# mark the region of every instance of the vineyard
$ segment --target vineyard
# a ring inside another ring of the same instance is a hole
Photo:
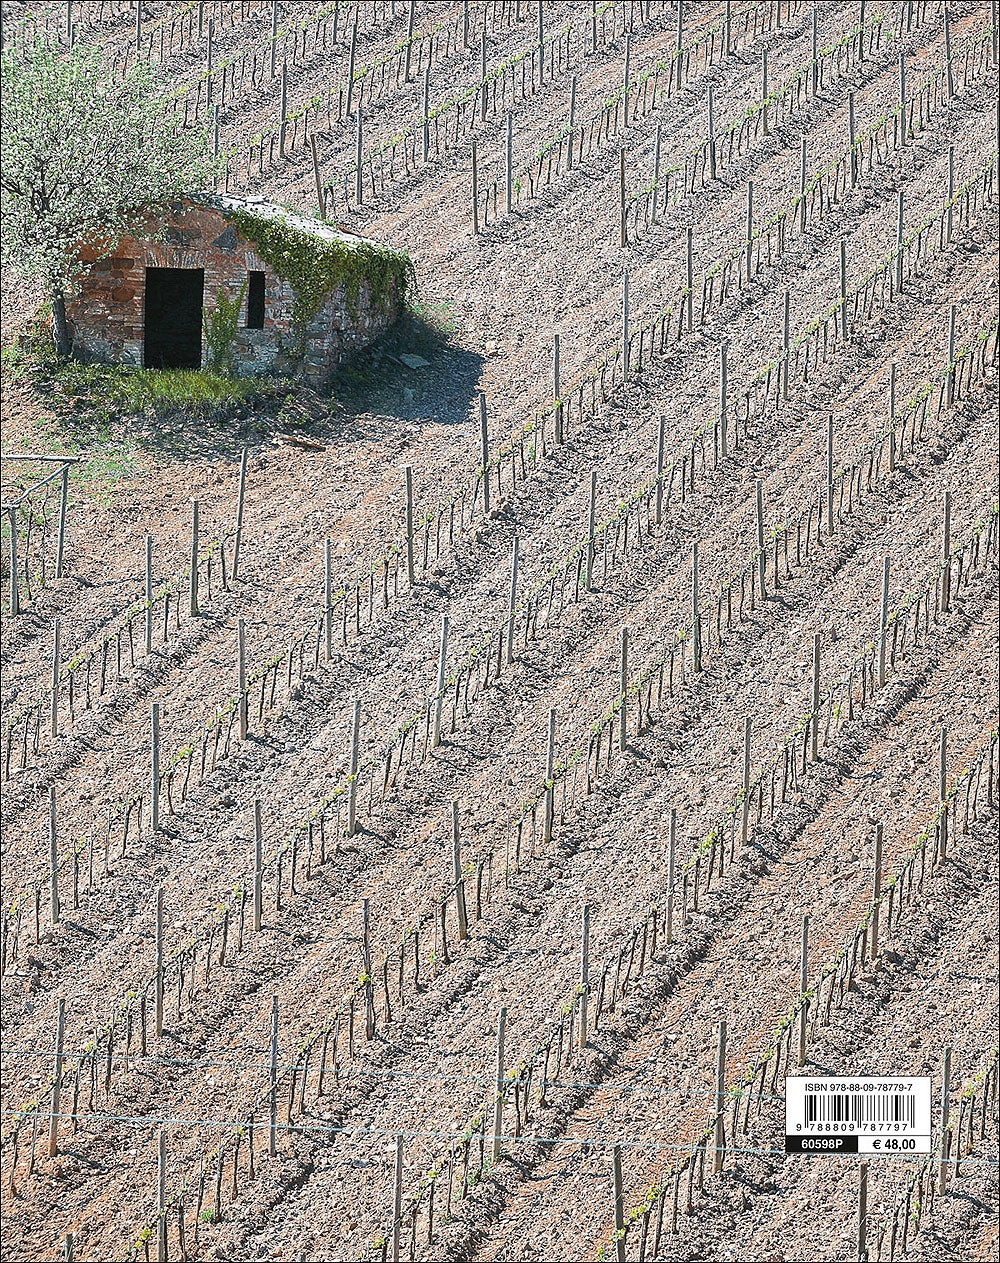
[[[280,385],[171,428],[106,398],[99,423],[6,349],[41,301],[5,277],[2,497],[2,1195],[5,1260],[773,1260],[985,1260],[995,1256],[998,1185],[998,813],[1000,807],[997,241],[1000,164],[998,0],[142,0],[2,2],[4,48],[93,46],[113,77],[144,61],[166,85],[165,129],[208,129],[221,194],[266,198],[408,254],[416,283],[400,327],[346,368],[329,397]],[[785,1153],[787,1080],[831,1075],[931,1077],[931,1152],[899,1157]]]

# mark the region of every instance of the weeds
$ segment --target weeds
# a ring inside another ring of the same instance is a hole
[[[246,292],[247,284],[245,280],[237,295],[228,299],[222,289],[218,288],[216,305],[211,311],[203,308],[203,322],[209,366],[212,371],[231,375],[233,371],[232,346],[238,331],[240,311]]]
[[[251,402],[283,393],[282,385],[275,379],[259,377],[232,377],[225,373],[210,369],[190,370],[156,370],[71,362],[55,371],[57,388],[68,397],[96,406],[99,413],[110,416],[117,413],[160,416],[169,412],[183,412],[204,415],[217,411],[220,405]]]

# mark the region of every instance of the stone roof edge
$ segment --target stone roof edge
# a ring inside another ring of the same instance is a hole
[[[338,241],[349,247],[364,244],[380,249],[393,251],[391,247],[360,234],[348,233],[333,225],[261,198],[243,198],[212,192],[200,192],[188,195],[189,202],[216,210],[225,218],[228,212],[239,211],[265,221],[279,221],[324,241]]]

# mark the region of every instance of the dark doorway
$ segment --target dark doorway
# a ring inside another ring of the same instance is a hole
[[[177,368],[188,369],[201,367],[204,269],[146,268],[145,277],[144,364],[146,368],[166,369]]]

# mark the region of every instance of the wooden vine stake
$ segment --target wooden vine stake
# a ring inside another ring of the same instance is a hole
[[[692,544],[691,561],[691,608],[693,668],[695,672],[700,672],[702,668],[701,622],[699,606],[699,595],[698,591],[699,581],[698,546],[696,541]]]
[[[362,966],[364,977],[366,1038],[370,1041],[374,1038],[375,1030],[373,975],[371,956],[370,912],[370,900],[365,897],[362,901]]]
[[[241,741],[245,741],[247,737],[248,723],[248,715],[246,669],[245,623],[244,617],[237,617],[237,657],[238,679],[238,721],[239,737]]]
[[[941,591],[940,600],[942,612],[948,612],[950,603],[950,571],[951,537],[951,490],[945,490],[942,526],[942,543],[941,556],[943,567],[941,577]]]
[[[496,1045],[496,1072],[491,1155],[494,1163],[499,1159],[501,1146],[504,1094],[504,1045],[507,1010],[502,1006],[498,1011]]]
[[[412,477],[412,467],[408,466],[405,469],[405,519],[407,578],[411,589],[415,583],[413,535],[414,523],[413,486]]]
[[[834,424],[832,414],[827,421],[826,470],[826,500],[827,534],[832,536],[834,532],[834,506],[833,483],[834,453]]]
[[[512,666],[514,661],[514,637],[519,565],[519,537],[515,535],[512,542],[511,553],[511,566],[508,615],[506,631],[506,659],[508,666]]]
[[[675,871],[676,825],[677,814],[676,808],[671,808],[669,813],[668,834],[667,871],[666,918],[665,929],[665,939],[668,945],[673,942],[674,875]]]
[[[456,896],[456,906],[460,941],[466,941],[468,936],[468,926],[466,906],[464,881],[462,871],[460,840],[459,807],[458,802],[453,800],[451,806],[452,844],[453,878]]]
[[[325,656],[328,663],[333,657],[333,613],[332,592],[333,588],[332,569],[332,538],[326,537],[324,547],[324,618],[325,640]]]
[[[654,142],[654,160],[650,219],[655,224],[658,220],[658,206],[661,165],[662,137],[662,125],[657,123]],[[713,91],[710,86],[709,92]]]
[[[483,509],[484,515],[488,516],[490,512],[489,448],[487,413],[485,394],[480,394],[479,399],[480,430],[481,450],[482,476]]]
[[[847,299],[847,247],[846,238],[841,238],[839,251],[840,261],[840,318],[842,339],[846,342],[849,335],[848,308]]]
[[[800,1004],[798,1030],[797,1066],[801,1068],[805,1065],[807,1045],[808,1001],[804,998],[808,985],[809,914],[803,914],[801,922],[800,947],[800,994],[803,998]]]
[[[411,61],[415,15],[415,0],[409,0],[408,13],[408,21],[405,52],[404,78],[406,82],[410,82],[411,72]]]
[[[471,150],[471,169],[472,181],[471,196],[473,219],[473,234],[478,235],[480,231],[479,216],[478,173],[478,148],[476,140],[472,140]]]
[[[513,187],[513,152],[512,129],[512,114],[508,112],[506,119],[505,181],[505,208],[508,215],[512,212]]]
[[[716,1070],[716,1109],[717,1117],[715,1131],[715,1144],[713,1158],[713,1171],[717,1174],[722,1170],[726,1145],[725,1125],[722,1117],[726,1099],[725,1081],[726,1069],[726,1055],[727,1025],[725,1019],[718,1022]]]
[[[626,179],[626,168],[625,151],[623,147],[620,152],[619,175],[619,247],[624,250],[628,243],[626,219],[627,200]]]
[[[551,843],[554,819],[554,798],[555,794],[554,779],[556,712],[555,708],[550,708],[548,715],[547,750],[546,757],[546,781],[544,816],[544,828],[543,837],[546,844]]]
[[[623,128],[629,128],[629,103],[631,75],[630,71],[631,63],[631,34],[626,32],[625,39],[622,90],[623,116]]]
[[[751,719],[747,715],[744,720],[743,767],[741,824],[741,843],[745,846],[748,840],[750,781],[750,749]]]
[[[622,352],[623,376],[627,378],[629,370],[629,275],[627,269],[623,272],[622,287]]]
[[[942,1054],[941,1087],[941,1127],[940,1148],[938,1168],[938,1190],[940,1194],[945,1194],[947,1186],[947,1166],[949,1131],[950,1077],[951,1065],[951,1047],[945,1047]]]
[[[272,0],[271,25],[271,29],[269,53],[269,72],[272,79],[275,77],[276,69],[276,57],[279,13],[278,15],[278,0]],[[353,78],[353,72],[350,77]]]
[[[939,735],[939,808],[940,814],[939,831],[938,862],[942,863],[947,859],[948,841],[947,788],[946,762],[947,754],[947,727],[942,724]]]
[[[563,443],[563,411],[561,399],[560,380],[560,340],[558,332],[553,334],[553,388],[554,410],[555,442],[559,444]]]
[[[254,862],[253,895],[252,899],[253,907],[252,914],[254,932],[260,932],[262,919],[262,876],[263,860],[262,856],[263,844],[261,803],[259,798],[255,798],[253,804],[254,832]]]
[[[693,238],[693,230],[689,225],[686,230],[686,300],[687,328],[689,333],[694,333],[694,317],[693,313],[694,293]]]
[[[873,964],[878,957],[879,947],[878,943],[881,885],[883,826],[881,822],[877,822],[875,826],[873,864],[872,891],[872,912],[870,924],[870,937],[869,956],[870,960]]]
[[[148,533],[145,537],[145,599],[144,622],[144,638],[145,652],[147,656],[152,653],[153,641],[153,611],[152,607],[153,595],[153,543],[152,538]]]
[[[583,903],[581,913],[581,961],[580,984],[580,1014],[579,1045],[581,1052],[586,1048],[588,1040],[589,1020],[588,1002],[589,998],[589,949],[590,927],[590,907],[589,903]]]
[[[861,1162],[858,1169],[857,1255],[859,1263],[867,1263],[868,1259],[867,1240],[867,1190],[868,1166],[867,1162]]]
[[[619,750],[628,749],[629,741],[629,704],[626,700],[626,694],[629,690],[629,628],[621,628],[621,708],[619,712]]]
[[[449,621],[447,614],[442,616],[439,649],[439,653],[434,710],[432,744],[433,749],[439,747],[441,742],[441,723],[444,693]]]
[[[355,71],[359,17],[361,10],[361,6],[355,5],[349,49],[348,71],[345,106],[345,116],[350,118],[352,102],[352,92],[355,75]],[[274,73],[273,66],[273,49],[272,52],[272,78]]]
[[[325,220],[325,198],[320,171],[316,137],[314,133],[309,139],[317,204],[317,214],[319,219]]]
[[[708,148],[710,179],[714,182],[717,177],[717,159],[714,122],[714,90],[711,84],[707,88],[708,130]]]
[[[883,569],[880,608],[880,633],[878,661],[877,687],[884,687],[886,676],[886,668],[888,619],[890,564],[890,558],[886,555],[883,559]]]
[[[888,464],[889,472],[894,472],[896,465],[896,434],[895,430],[896,408],[896,382],[897,368],[896,363],[892,362],[889,367],[888,398],[889,442]]]
[[[818,751],[820,724],[820,633],[816,632],[813,638],[812,681],[812,692],[811,705],[812,713],[810,738],[811,756],[814,763],[818,758]]]
[[[812,7],[811,20],[811,79],[812,93],[814,97],[818,94],[819,82],[818,35],[818,6],[815,2]]]
[[[429,63],[424,72],[423,90],[422,125],[422,145],[423,161],[428,163],[430,151],[430,78],[431,67]]]
[[[593,591],[593,575],[595,556],[596,506],[597,478],[597,470],[591,470],[590,479],[588,525],[587,559],[585,589],[589,592]]]
[[[719,349],[719,420],[720,454],[725,459],[728,454],[728,423],[727,400],[728,381],[727,374],[727,361],[728,345],[727,341],[721,341]]]
[[[151,704],[150,772],[150,826],[153,833],[157,832],[159,828],[160,764],[160,708],[158,702],[154,701]]]
[[[157,1255],[158,1263],[166,1263],[167,1259],[166,1181],[166,1135],[164,1129],[160,1128],[157,1133]]]
[[[58,1128],[60,1113],[60,1096],[62,1084],[64,1028],[65,1020],[65,998],[59,997],[57,1003],[55,1050],[47,1153],[50,1158],[56,1156],[58,1140]]]
[[[56,790],[54,786],[50,786],[49,793],[49,828],[50,910],[51,922],[53,926],[59,925],[61,919],[60,902],[58,883],[57,819],[56,798]]]
[[[397,1134],[395,1141],[394,1179],[393,1190],[393,1221],[391,1251],[392,1263],[399,1263],[400,1255],[400,1236],[402,1212],[403,1172],[403,1134]]]
[[[232,573],[233,583],[237,581],[242,539],[247,466],[249,449],[244,447],[241,457],[238,490],[236,521],[233,546]],[[321,218],[323,213],[323,204],[321,199],[320,204]]]
[[[489,89],[487,74],[487,33],[485,20],[481,38],[481,59],[480,63],[481,79],[481,118],[484,123],[487,118],[488,111]]]
[[[947,88],[949,100],[955,96],[953,68],[951,58],[951,42],[949,9],[948,0],[944,0],[943,7],[943,23],[945,46],[945,55]]]
[[[363,195],[363,171],[362,167],[363,155],[363,114],[359,105],[356,118],[356,142],[355,165],[355,196],[358,206],[362,205]]]
[[[161,1038],[163,1034],[164,1000],[163,930],[164,924],[163,889],[160,885],[156,890],[155,901],[154,950],[155,954],[154,990],[154,1028],[157,1039]]]
[[[276,1137],[277,1133],[277,1075],[278,1053],[278,999],[276,995],[272,995],[270,1019],[270,1055],[269,1078],[269,1153],[273,1158],[277,1153]]]
[[[357,779],[359,763],[360,737],[360,699],[356,697],[353,704],[352,730],[350,760],[348,799],[347,837],[353,837],[356,831]]]
[[[189,589],[189,616],[196,617],[199,613],[198,586],[199,522],[199,503],[196,499],[191,504],[191,539]]]
[[[61,621],[58,617],[53,622],[53,646],[51,662],[50,719],[50,734],[52,738],[57,738],[59,734],[58,721],[59,692],[59,677],[61,650]]]
[[[616,1144],[612,1146],[612,1166],[615,1236],[616,1259],[618,1263],[626,1263],[626,1253],[623,1190],[622,1183],[621,1146]]]
[[[762,602],[767,600],[766,577],[766,554],[764,542],[763,495],[763,482],[759,478],[756,482],[756,528],[757,550],[757,566],[759,590],[760,597]]]

